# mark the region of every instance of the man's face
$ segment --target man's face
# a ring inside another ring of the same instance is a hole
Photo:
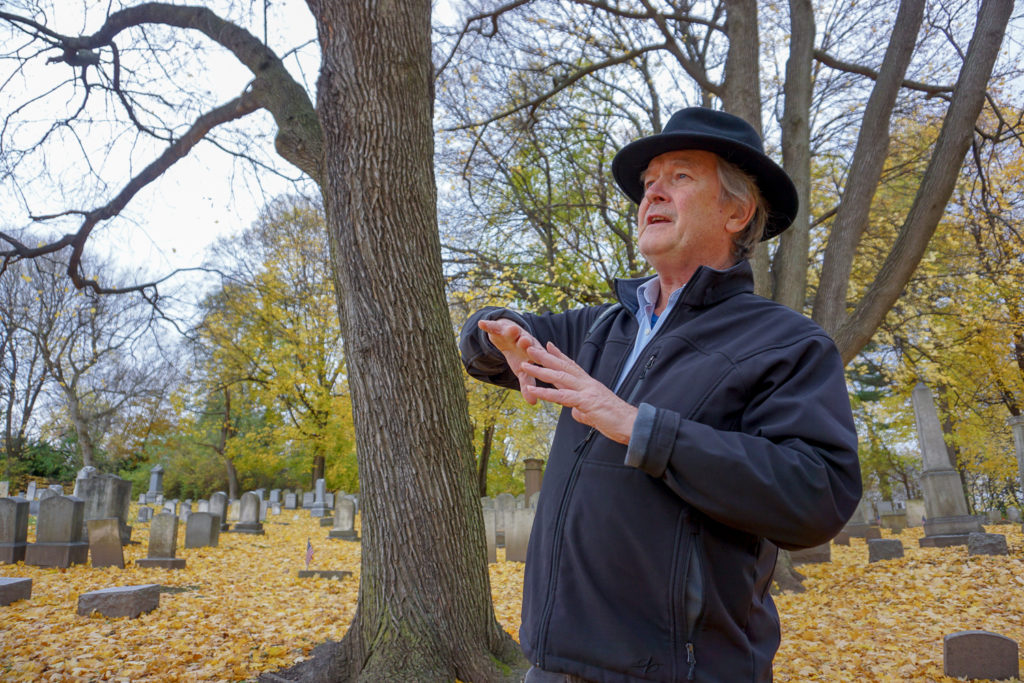
[[[722,269],[732,265],[732,234],[744,228],[746,212],[734,202],[722,202],[716,154],[701,150],[678,150],[659,155],[651,161],[641,178],[645,193],[639,207],[638,218],[638,248],[650,264],[661,274],[681,267],[691,272],[700,264]]]

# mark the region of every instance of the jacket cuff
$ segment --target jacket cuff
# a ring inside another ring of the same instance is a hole
[[[671,411],[659,410],[648,403],[641,403],[638,407],[638,411],[631,434],[625,461],[626,465],[640,469],[655,477],[661,477],[668,464],[679,423],[679,415]]]

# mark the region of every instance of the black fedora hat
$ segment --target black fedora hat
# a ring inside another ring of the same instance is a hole
[[[796,215],[799,203],[796,188],[786,172],[764,153],[762,139],[751,125],[739,117],[723,112],[701,107],[689,107],[676,112],[670,119],[662,132],[639,139],[623,147],[613,159],[612,172],[617,184],[632,201],[639,204],[644,194],[641,175],[652,159],[664,153],[677,150],[694,149],[713,152],[751,175],[755,180],[769,207],[767,224],[762,239],[768,239],[782,232],[789,227]]]

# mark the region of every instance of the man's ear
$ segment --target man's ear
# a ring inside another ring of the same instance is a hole
[[[756,209],[756,202],[752,197],[748,197],[745,201],[734,200],[730,201],[731,212],[729,213],[725,227],[726,231],[733,234],[738,233],[745,229],[753,217]]]

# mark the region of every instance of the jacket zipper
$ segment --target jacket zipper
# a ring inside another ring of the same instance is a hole
[[[561,539],[568,502],[572,495],[583,461],[596,432],[595,428],[590,428],[586,436],[574,449],[576,457],[565,492],[561,500],[554,530],[551,559],[551,568],[548,581],[546,601],[541,621],[541,629],[538,640],[538,661],[534,663],[537,668],[544,669],[547,636],[553,605],[553,596],[555,588],[555,582],[556,568],[560,560],[562,544]]]
[[[703,612],[704,593],[702,565],[699,544],[699,528],[695,528],[690,533],[690,542],[688,550],[687,567],[683,585],[684,603],[684,615],[686,660],[688,665],[687,680],[695,680],[696,661],[694,640]],[[699,589],[694,596],[695,600],[691,600],[688,589],[693,579],[690,571],[696,571],[699,583]]]

